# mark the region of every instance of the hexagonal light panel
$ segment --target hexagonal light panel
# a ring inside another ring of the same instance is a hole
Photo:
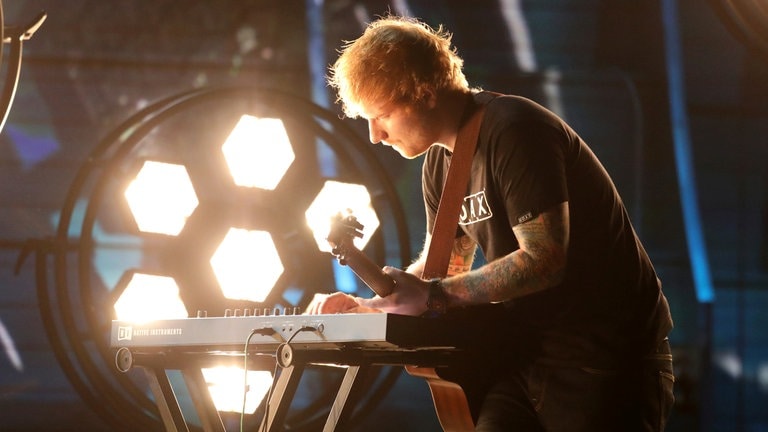
[[[307,223],[312,231],[319,250],[328,252],[332,249],[327,240],[330,229],[331,220],[338,213],[350,212],[363,225],[362,238],[354,238],[353,243],[358,249],[363,249],[379,226],[380,222],[371,204],[371,197],[366,187],[358,184],[345,183],[328,180],[306,211],[305,216]]]
[[[282,120],[273,118],[259,118],[248,115],[243,115],[222,146],[222,150],[234,181],[238,186],[253,187],[270,190],[274,190],[296,157],[283,124]]]
[[[284,270],[283,266],[270,233],[263,231],[254,231],[235,228],[231,228],[210,260],[211,265],[224,295],[226,298],[263,302],[266,298]]]
[[[210,394],[215,407],[219,411],[253,414],[261,403],[272,384],[273,378],[269,371],[257,370],[250,370],[244,371],[242,367],[228,366],[230,367],[221,366],[212,368],[203,368],[202,372]]]
[[[120,296],[113,306],[116,312],[117,319],[136,322],[145,322],[153,320],[183,318],[188,317],[188,313],[184,304],[179,295],[179,289],[174,279],[170,277],[138,273],[134,273]]]
[[[179,235],[187,220],[199,203],[186,168],[182,165],[171,164],[146,160],[135,179],[129,184],[124,194],[134,218],[140,231],[172,235]]]

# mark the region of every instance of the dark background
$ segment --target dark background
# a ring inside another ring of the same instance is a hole
[[[318,85],[342,40],[356,38],[362,27],[360,20],[407,6],[411,14],[452,31],[470,83],[490,90],[519,93],[535,99],[563,115],[595,150],[613,176],[665,287],[677,326],[670,336],[676,357],[677,401],[668,429],[678,431],[768,431],[768,209],[768,11],[756,1],[646,0],[401,1],[191,0],[4,0],[5,27],[29,23],[42,10],[49,17],[24,48],[22,75],[8,121],[0,135],[0,342],[0,427],[4,430],[114,430],[119,425],[95,414],[64,374],[44,332],[36,291],[35,269],[31,260],[14,269],[25,241],[52,236],[66,192],[78,168],[104,135],[124,119],[155,100],[195,88],[223,84],[258,84],[331,105],[334,97]],[[675,131],[688,138],[706,256],[715,296],[711,304],[697,301],[676,166]],[[365,417],[358,430],[438,430],[426,384],[405,374],[374,411]],[[392,151],[374,149],[403,197],[416,253],[423,230],[418,181],[419,163],[400,160]],[[519,4],[529,43],[512,37],[506,23],[513,5]],[[680,96],[686,117],[674,121],[669,104]],[[669,3],[677,6],[678,19],[664,29]],[[683,86],[669,88],[668,78],[680,72]],[[364,124],[346,120],[361,133],[360,142],[366,141]],[[667,56],[674,37],[679,37],[679,51]],[[528,63],[515,56],[529,46]],[[9,47],[6,43],[3,60],[7,64]]]

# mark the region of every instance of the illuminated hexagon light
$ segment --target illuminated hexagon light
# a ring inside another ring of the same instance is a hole
[[[274,190],[294,160],[295,156],[282,120],[274,118],[259,118],[248,115],[243,115],[222,146],[223,153],[231,174],[236,185],[246,187],[253,187],[270,190]]]
[[[341,212],[342,214],[349,212],[363,225],[362,238],[354,237],[353,244],[359,249],[363,249],[379,226],[380,222],[371,204],[371,197],[366,187],[361,185],[328,180],[305,212],[306,221],[313,232],[315,240],[320,251],[331,252],[331,247],[327,240],[331,222],[334,216]]]
[[[231,228],[211,258],[210,262],[225,298],[263,302],[266,298],[284,270],[283,266],[270,233],[263,231],[259,231]]]
[[[230,366],[222,366],[210,368],[203,368],[202,372],[214,405],[218,411],[253,414],[261,403],[272,384],[273,378],[269,371],[253,370],[245,371],[242,367]],[[245,377],[245,386],[243,381]]]
[[[140,231],[178,236],[184,226],[187,219],[193,212],[199,203],[186,168],[182,165],[173,164],[151,161],[146,161],[135,178],[126,189],[124,194],[134,218]]]
[[[153,320],[183,318],[188,317],[188,313],[184,304],[179,295],[179,289],[175,280],[171,277],[138,273],[134,273],[120,296],[113,306],[117,315],[117,319],[136,322],[145,322]]]

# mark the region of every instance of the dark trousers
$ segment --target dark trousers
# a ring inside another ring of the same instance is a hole
[[[485,432],[586,432],[615,431],[630,432],[663,432],[674,401],[673,392],[674,375],[669,341],[665,340],[659,346],[656,351],[636,363],[618,370],[602,370],[591,368],[570,368],[535,365],[513,373],[494,385],[483,400],[476,426],[476,431]]]

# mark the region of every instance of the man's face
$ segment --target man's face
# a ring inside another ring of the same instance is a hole
[[[424,154],[435,141],[437,136],[437,129],[433,123],[429,108],[418,108],[395,104],[373,104],[364,106],[362,117],[366,119],[368,123],[370,141],[375,144],[380,143],[390,146],[401,154],[404,158],[412,159]]]

